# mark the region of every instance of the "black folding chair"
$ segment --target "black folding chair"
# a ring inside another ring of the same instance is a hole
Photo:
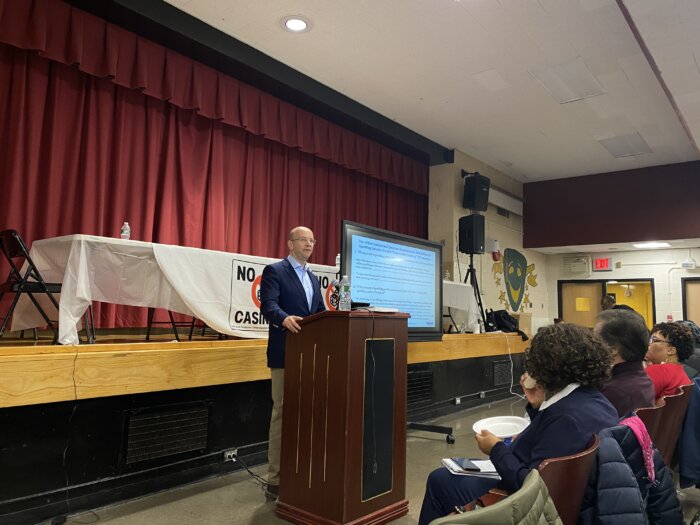
[[[192,341],[194,332],[198,318],[192,317],[191,321],[175,321],[172,311],[168,311],[169,321],[154,321],[155,308],[149,307],[148,310],[146,341],[150,341],[152,325],[157,324],[170,324],[177,342],[181,341],[177,327],[189,328],[189,335],[188,339]],[[201,336],[205,336],[205,330],[208,328],[206,324],[202,322],[201,331]],[[229,337],[216,331],[219,340],[226,339]]]
[[[195,321],[194,317],[191,321],[175,321],[174,317],[172,312],[168,310],[169,321],[154,321],[155,308],[149,306],[148,311],[147,324],[146,341],[150,341],[152,325],[157,324],[170,324],[177,342],[181,341],[177,328],[178,326],[183,327],[190,327],[190,334],[189,338],[191,341],[192,337],[193,328]]]
[[[205,336],[207,330],[213,331],[216,336],[218,340],[223,340],[228,339],[228,335],[217,331],[207,325],[204,321],[200,321],[201,325],[201,337]],[[193,317],[192,322],[190,328],[189,336],[189,340],[192,340],[197,321],[199,321],[197,318]]]
[[[26,293],[34,305],[54,334],[53,343],[56,344],[58,340],[58,333],[57,324],[50,320],[47,314],[36,299],[35,294],[45,294],[58,312],[59,305],[54,295],[61,292],[61,283],[49,283],[45,282],[31,257],[25,244],[18,232],[14,230],[0,231],[0,250],[10,266],[8,277],[0,286],[0,302],[6,293],[14,294],[9,308],[2,320],[0,327],[0,337],[2,337],[21,295]],[[95,336],[91,305],[86,313],[86,332],[89,343],[94,343]],[[26,270],[21,271],[26,264]]]

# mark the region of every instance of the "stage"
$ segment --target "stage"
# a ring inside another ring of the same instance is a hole
[[[3,428],[3,445],[0,449],[3,477],[0,487],[0,522],[30,525],[67,512],[97,507],[240,469],[241,462],[224,461],[224,452],[234,449],[247,465],[265,463],[271,405],[269,371],[266,365],[265,340],[219,340],[213,335],[185,342],[174,342],[172,333],[165,330],[153,342],[145,342],[143,333],[98,333],[98,345],[52,346],[48,334],[37,345],[33,341],[0,339],[0,423]],[[420,421],[511,396],[511,379],[517,384],[527,343],[515,334],[445,334],[442,341],[408,343],[408,421]],[[445,440],[442,435],[422,434],[431,439]]]
[[[114,342],[106,343],[88,344],[74,346],[22,344],[0,347],[0,408],[172,390],[265,380],[270,378],[270,372],[266,365],[266,340],[255,339],[227,340],[204,339],[182,342],[157,340],[148,342],[135,342],[143,336],[134,336],[120,340],[106,337]],[[428,342],[408,342],[408,365],[483,357],[505,356],[522,353],[528,344],[515,334],[490,333],[486,334],[445,334],[442,341]]]

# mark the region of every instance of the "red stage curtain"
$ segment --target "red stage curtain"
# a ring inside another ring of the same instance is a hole
[[[108,79],[91,76],[71,66],[41,57],[38,53],[0,44],[0,142],[4,145],[0,161],[0,188],[4,202],[0,208],[0,229],[15,228],[28,240],[75,233],[117,236],[122,221],[129,221],[134,239],[277,257],[285,256],[285,238],[288,227],[300,224],[311,226],[319,242],[313,261],[330,264],[339,250],[340,220],[348,219],[424,238],[427,231],[427,197],[249,132],[133,90],[120,87]],[[100,327],[145,325],[145,314],[140,310],[103,304],[97,313]]]
[[[145,94],[184,109],[193,109],[198,115],[244,129],[251,133],[275,141],[399,187],[424,195],[428,193],[428,166],[316,116],[257,89],[58,0],[0,0],[0,42],[27,50],[37,50],[43,56],[64,64],[75,65],[82,71],[96,77],[105,78],[122,87],[142,90]]]

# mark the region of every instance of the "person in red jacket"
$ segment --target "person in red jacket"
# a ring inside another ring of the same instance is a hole
[[[654,385],[655,396],[658,404],[660,399],[665,396],[678,394],[681,386],[691,384],[691,381],[681,365],[694,351],[692,334],[689,328],[679,323],[660,323],[653,326],[646,356],[647,366],[645,370]]]

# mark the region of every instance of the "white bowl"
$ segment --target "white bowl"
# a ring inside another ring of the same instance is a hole
[[[529,425],[529,421],[521,417],[511,416],[500,416],[483,419],[478,421],[472,426],[475,433],[479,433],[484,429],[489,431],[500,438],[505,438],[514,436],[520,434]]]

